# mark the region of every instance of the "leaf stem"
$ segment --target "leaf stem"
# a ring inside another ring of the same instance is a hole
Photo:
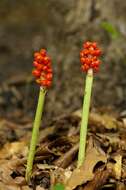
[[[79,148],[78,159],[78,163],[77,167],[80,167],[83,163],[85,158],[86,142],[87,131],[88,121],[89,113],[90,103],[91,95],[93,80],[93,70],[91,69],[89,69],[87,73],[85,86],[84,95],[83,107],[82,114],[82,118],[80,130],[80,139]]]
[[[31,176],[33,165],[34,158],[35,156],[35,152],[37,141],[38,141],[39,129],[41,121],[42,114],[43,110],[43,108],[45,97],[46,91],[45,89],[40,87],[40,89],[38,103],[36,111],[35,119],[34,122],[33,127],[31,140],[30,147],[27,160],[26,172],[25,177],[27,182],[29,182]]]

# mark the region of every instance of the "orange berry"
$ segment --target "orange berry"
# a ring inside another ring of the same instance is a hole
[[[89,65],[90,63],[91,65],[91,59],[89,58],[85,58],[85,63]]]
[[[35,77],[40,77],[41,73],[41,72],[37,70],[33,70],[32,73]]]
[[[51,80],[52,80],[52,73],[48,73],[46,76],[46,79]]]
[[[47,71],[48,73],[52,73],[52,69],[50,68],[48,68]]]
[[[85,49],[83,52],[84,55],[87,55],[91,52],[89,50]]]
[[[83,51],[80,52],[80,57],[83,57],[84,55]]]
[[[46,81],[46,86],[49,87],[50,87],[51,83],[51,81]]]
[[[95,67],[96,66],[99,66],[101,62],[99,61],[101,60],[98,60],[94,62]]]
[[[97,48],[97,43],[95,42],[92,43],[93,48]]]
[[[43,71],[47,71],[48,67],[47,66],[43,66]]]
[[[80,60],[82,64],[86,62],[84,61],[87,60],[83,57],[81,58],[80,59]]]
[[[45,65],[46,64],[50,63],[50,61],[51,61],[49,57],[45,57],[44,60]]]
[[[42,56],[46,56],[46,50],[45,49],[41,49],[40,52],[40,53]]]
[[[91,43],[92,42],[87,42],[83,44],[83,46],[85,49],[90,47]]]
[[[39,52],[35,52],[34,55],[35,59],[38,55],[39,57]]]
[[[38,62],[36,61],[34,61],[33,64],[36,68],[38,66]]]
[[[100,56],[101,54],[101,50],[98,49],[94,51],[94,55],[96,56]]]

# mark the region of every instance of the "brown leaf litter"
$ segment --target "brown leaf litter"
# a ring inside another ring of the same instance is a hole
[[[48,189],[56,183],[63,183],[68,190],[76,189],[87,190],[100,190],[105,189],[122,190],[126,188],[126,126],[123,118],[118,114],[117,117],[112,113],[100,112],[96,110],[95,112],[91,112],[89,119],[89,125],[87,141],[87,148],[85,161],[80,168],[76,169],[77,154],[79,145],[79,129],[81,118],[81,112],[78,111],[66,116],[61,117],[54,120],[47,126],[40,131],[40,137],[38,142],[31,181],[28,187],[24,178],[25,174],[26,158],[28,148],[28,144],[31,133],[31,129],[32,127],[31,122],[25,124],[25,125],[13,123],[5,120],[1,120],[0,125],[1,125],[0,129],[1,137],[4,141],[1,140],[0,161],[0,190],[41,190]],[[7,134],[7,131],[13,131],[13,133]],[[17,137],[13,139],[13,134]],[[5,137],[9,134],[8,138]]]

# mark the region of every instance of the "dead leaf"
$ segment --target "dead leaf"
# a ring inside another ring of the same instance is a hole
[[[22,156],[26,156],[27,150],[28,152],[28,147],[27,147],[25,142],[13,142],[11,143],[6,143],[0,151],[0,159],[7,158],[8,158],[15,155],[20,154],[21,155],[22,153]]]
[[[122,155],[118,153],[119,154],[117,154],[112,157],[115,161],[115,163],[113,165],[113,170],[115,178],[119,180],[121,177],[122,163]]]
[[[77,152],[79,147],[79,143],[78,143],[75,145],[67,152],[54,162],[55,165],[59,167],[66,168],[68,165],[69,167],[70,162],[71,163]]]
[[[94,171],[94,168],[98,162],[101,162],[106,163],[107,159],[107,158],[103,152],[98,150],[96,146],[94,146],[92,142],[92,137],[89,141],[88,147],[87,148],[85,161],[83,165],[78,169],[75,169],[72,174],[70,178],[68,180],[66,184],[66,190],[71,190],[77,187],[77,186],[87,182],[88,181],[92,180],[94,176],[93,169]]]
[[[9,183],[12,182],[13,178],[12,180],[11,174],[13,171],[13,170],[17,163],[17,160],[14,162],[9,161],[5,160],[1,160],[0,163],[0,167],[1,165],[0,170],[0,181],[4,182],[6,185],[9,181]]]
[[[95,174],[93,180],[88,183],[87,184],[83,189],[84,190],[96,190],[103,186],[107,180],[111,172],[111,171],[106,169],[105,171],[102,167],[102,169],[98,169],[98,170]]]
[[[105,114],[101,115],[97,113],[90,113],[89,122],[90,125],[94,125],[100,127],[104,127],[106,129],[112,130],[111,129],[117,130],[117,126],[118,124],[117,120],[113,117],[109,115]]]

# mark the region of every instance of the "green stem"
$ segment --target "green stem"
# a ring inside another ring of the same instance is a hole
[[[82,118],[80,132],[80,141],[79,148],[78,159],[78,163],[77,167],[80,167],[83,163],[85,159],[86,142],[87,130],[88,123],[89,111],[90,105],[91,93],[92,89],[93,77],[93,70],[91,69],[89,69],[87,73],[85,87],[84,96],[85,94],[84,98],[83,107],[82,114]]]
[[[39,129],[41,121],[42,114],[43,110],[43,108],[45,97],[46,92],[45,89],[41,88],[40,89],[38,103],[36,113],[34,122],[33,127],[32,135],[31,140],[29,152],[28,156],[26,169],[26,173],[25,177],[27,182],[29,182],[31,176],[33,165],[34,158],[35,156],[35,152],[37,141],[38,141]]]

